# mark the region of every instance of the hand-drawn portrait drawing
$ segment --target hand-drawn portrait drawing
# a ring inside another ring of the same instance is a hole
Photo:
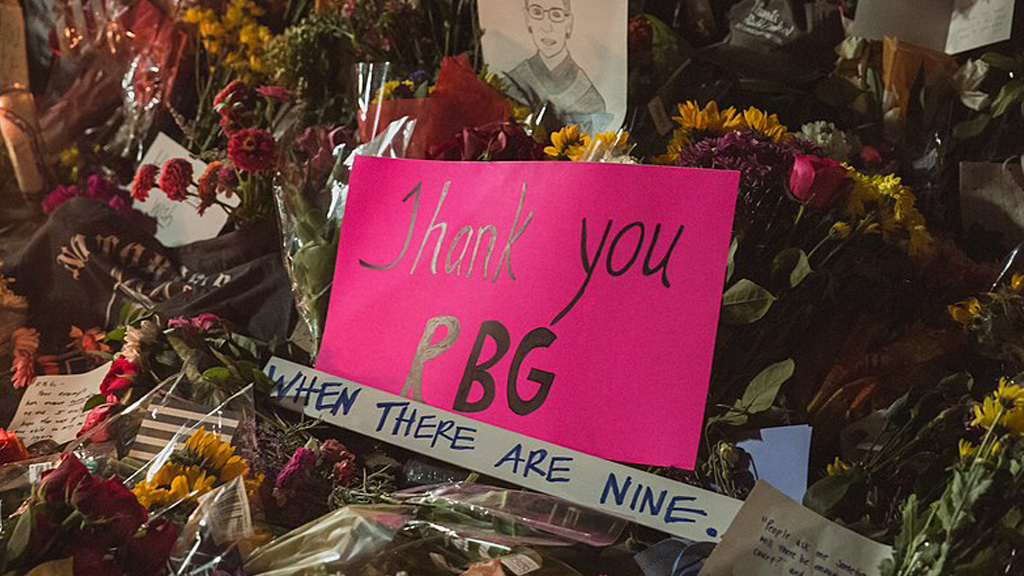
[[[536,108],[543,105],[565,123],[578,125],[586,131],[617,129],[625,114],[625,49],[626,15],[625,0],[480,0],[480,17],[484,32],[484,54],[491,71],[503,73],[510,95]]]

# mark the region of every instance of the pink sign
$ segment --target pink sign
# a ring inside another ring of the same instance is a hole
[[[614,460],[691,468],[695,461],[701,430],[738,186],[737,172],[617,164],[433,162],[360,157],[355,162],[342,227],[328,319],[317,369],[579,451]],[[409,422],[407,434],[418,434],[423,422]]]

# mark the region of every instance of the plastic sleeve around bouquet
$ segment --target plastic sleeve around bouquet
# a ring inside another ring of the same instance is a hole
[[[566,541],[578,542],[594,546],[607,546],[615,543],[626,525],[625,521],[600,512],[578,506],[558,498],[538,493],[496,487],[472,483],[454,483],[416,488],[396,493],[395,497],[404,502],[422,505],[441,505],[477,518],[495,519],[510,525],[519,525],[545,534],[554,535]],[[549,538],[545,544],[552,545]]]
[[[255,453],[255,411],[252,385],[247,386],[214,406],[198,404],[175,394],[183,377],[179,375],[162,382],[126,409],[91,429],[65,449],[102,474],[120,476],[152,520],[159,519],[174,525],[180,534],[169,560],[175,574],[205,575],[224,562],[240,563],[240,548],[245,540],[254,536],[254,523],[261,515],[259,492],[263,475],[253,471],[249,464]]]
[[[349,566],[357,566],[391,542],[397,531],[403,527],[412,516],[414,509],[408,506],[376,505],[372,506],[347,506],[334,511],[283,535],[257,550],[249,556],[244,565],[244,573],[248,576],[300,576],[322,566],[327,569],[337,569]]]
[[[325,325],[341,224],[352,166],[356,156],[365,155],[395,158],[403,158],[416,122],[408,118],[402,118],[390,124],[369,142],[353,147],[345,141],[343,129],[317,126],[287,137],[283,149],[294,151],[283,161],[275,189],[283,246],[282,252],[291,283],[296,306],[309,332],[311,343],[311,356],[315,358]]]

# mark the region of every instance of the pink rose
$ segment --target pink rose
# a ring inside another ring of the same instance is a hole
[[[852,183],[848,176],[847,169],[833,159],[804,154],[806,155],[797,155],[790,172],[789,184],[792,195],[800,202],[814,209],[826,210],[836,203],[846,192]]]

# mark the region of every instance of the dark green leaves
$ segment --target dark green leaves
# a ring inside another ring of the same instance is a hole
[[[747,279],[741,279],[724,293],[722,304],[722,321],[727,324],[750,324],[762,318],[768,311],[776,299],[768,290]]]

